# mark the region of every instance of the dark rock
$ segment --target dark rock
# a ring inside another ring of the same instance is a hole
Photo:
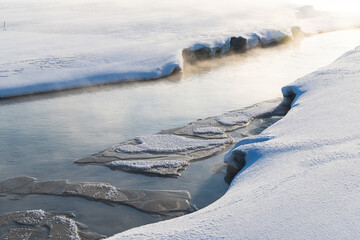
[[[230,49],[234,50],[235,51],[244,51],[246,48],[247,39],[244,38],[240,36],[238,37],[231,37],[230,42]]]

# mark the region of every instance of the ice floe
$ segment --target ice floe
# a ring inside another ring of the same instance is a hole
[[[120,189],[106,183],[95,183],[91,182],[79,183],[71,183],[66,180],[59,180],[39,181],[35,178],[31,177],[17,177],[0,181],[0,193],[5,194],[18,194],[22,195],[37,194],[42,194],[79,197],[94,201],[101,201],[107,203],[123,204],[128,205],[140,210],[151,213],[164,215],[183,214],[193,211],[193,207],[189,204],[190,196],[189,192],[182,190],[161,190],[163,191],[148,190]]]
[[[84,240],[96,240],[105,238],[105,236],[90,232],[87,231],[87,227],[85,225],[70,219],[76,215],[65,213],[64,214],[52,212],[46,212],[42,210],[28,210],[26,211],[21,211],[10,213],[0,217],[0,238],[5,240],[20,239],[35,239],[39,240],[52,239],[61,239]]]
[[[120,169],[125,171],[134,172],[150,173],[162,176],[180,176],[179,170],[182,170],[193,161],[209,157],[222,151],[234,142],[233,138],[227,133],[246,126],[254,119],[275,116],[282,116],[286,114],[289,108],[289,103],[280,99],[262,102],[246,108],[234,111],[218,116],[198,120],[180,128],[165,130],[157,134],[141,136],[124,142],[87,157],[75,161],[75,163],[82,164],[89,164],[94,163],[104,165],[113,169]]]

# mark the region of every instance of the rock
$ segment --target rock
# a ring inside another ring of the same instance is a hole
[[[235,51],[242,51],[246,50],[247,40],[246,38],[239,36],[241,37],[231,37],[230,42],[230,48]]]
[[[242,152],[238,152],[227,164],[227,169],[226,173],[225,180],[229,185],[233,179],[240,170],[244,167],[246,163],[245,158],[246,154]]]
[[[213,56],[214,54],[213,50],[210,48],[206,47],[202,47],[202,48],[196,50],[184,49],[183,49],[182,53],[183,59],[191,63],[193,63],[200,60],[204,60],[209,58]]]

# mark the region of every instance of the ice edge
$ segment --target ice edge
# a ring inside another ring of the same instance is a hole
[[[169,76],[175,73],[183,70],[183,62],[186,61],[192,63],[199,60],[203,60],[233,52],[237,52],[242,53],[253,48],[260,47],[267,47],[277,45],[289,41],[304,33],[299,27],[292,27],[289,32],[273,29],[264,29],[259,31],[238,36],[227,37],[225,41],[212,44],[206,43],[196,43],[189,47],[184,49],[178,53],[178,59],[166,63],[159,67],[150,71],[115,72],[103,74],[100,73],[80,78],[66,79],[56,82],[48,82],[16,87],[6,88],[0,89],[0,99],[22,96],[73,89],[98,85],[110,84],[124,82],[128,82],[150,80],[154,80]]]

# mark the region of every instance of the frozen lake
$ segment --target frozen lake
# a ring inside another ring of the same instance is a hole
[[[160,130],[182,126],[197,119],[217,115],[265,100],[281,97],[281,87],[310,72],[333,61],[344,52],[360,44],[360,30],[345,30],[312,36],[301,41],[267,49],[255,49],[245,54],[229,56],[198,64],[195,69],[185,66],[184,72],[161,80],[133,83],[116,84],[0,101],[0,180],[13,177],[27,175],[43,180],[65,178],[75,182],[91,181],[106,182],[120,188],[188,190],[192,196],[191,203],[200,208],[205,207],[223,195],[227,188],[223,174],[212,174],[212,166],[222,162],[223,153],[207,160],[192,163],[182,174],[180,178],[161,178],[110,170],[100,166],[79,166],[72,164],[75,160],[136,136],[159,132]],[[162,219],[124,206],[112,207],[99,202],[91,202],[83,199],[35,195],[23,197],[14,202],[13,197],[0,197],[0,214],[17,210],[34,209],[43,209],[47,211],[76,211],[78,216],[77,220],[89,226],[91,231],[109,235],[137,226],[161,220]]]

